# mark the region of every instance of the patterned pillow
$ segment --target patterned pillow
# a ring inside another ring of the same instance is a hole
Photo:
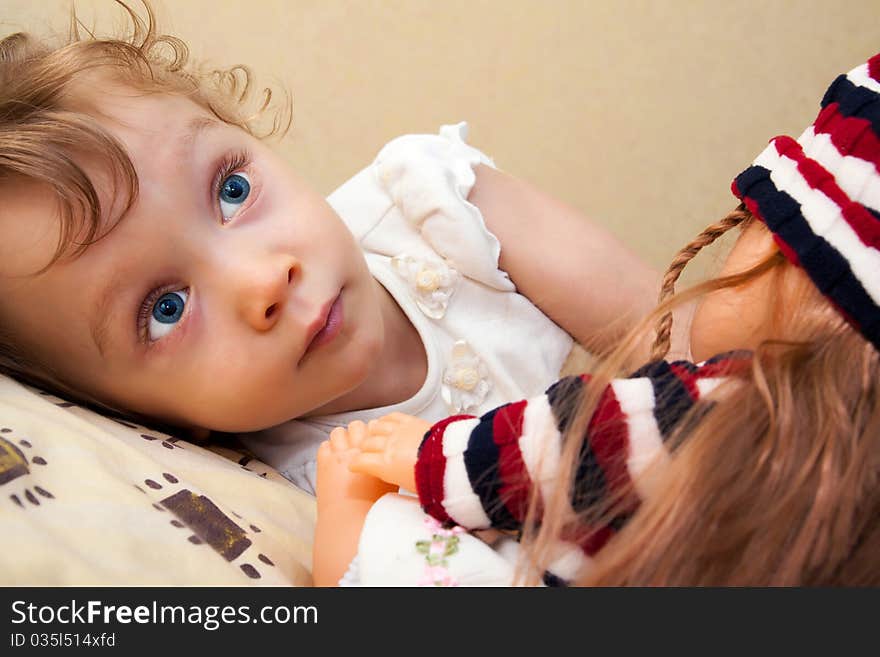
[[[186,441],[127,422],[121,422],[0,376],[0,533],[4,538],[0,559],[0,585],[309,585],[315,500],[260,462],[223,450],[212,451]]]

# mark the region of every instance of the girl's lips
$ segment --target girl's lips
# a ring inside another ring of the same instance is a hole
[[[313,336],[304,352],[304,356],[308,354],[315,349],[332,341],[340,333],[343,323],[343,306],[340,292],[334,300],[327,311],[323,323],[317,332]]]

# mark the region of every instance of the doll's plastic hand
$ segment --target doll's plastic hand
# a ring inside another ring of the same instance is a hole
[[[419,447],[426,432],[431,428],[432,424],[420,418],[400,413],[393,413],[369,422],[366,429],[367,434],[358,446],[359,452],[350,461],[349,466],[352,471],[371,475],[410,491],[416,492],[415,469]]]
[[[367,473],[357,473],[350,470],[349,465],[351,461],[359,452],[359,446],[367,435],[366,425],[362,422],[353,422],[346,428],[338,427],[332,431],[329,438],[320,445],[317,457],[317,471],[316,494],[319,508],[332,506],[353,501],[372,502],[388,492],[393,492],[394,488],[380,479]]]

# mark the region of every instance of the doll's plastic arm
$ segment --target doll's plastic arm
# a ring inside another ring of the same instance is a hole
[[[330,439],[320,446],[317,457],[317,517],[313,547],[313,563],[312,567],[313,583],[317,586],[336,586],[357,553],[360,535],[367,515],[374,502],[385,494],[394,491],[394,487],[374,477],[349,471],[349,463],[366,432],[366,426],[361,422],[350,425],[348,429],[338,428],[331,432]]]
[[[431,423],[420,418],[400,413],[393,413],[371,421],[367,425],[367,434],[359,446],[359,453],[355,455],[349,463],[349,467],[352,471],[371,475],[410,491],[416,491],[415,470],[420,445],[426,433],[432,427]]]
[[[312,573],[314,586],[323,587],[336,587],[357,553],[360,536],[368,513],[373,503],[357,502],[349,502],[337,505],[333,504],[318,508],[318,512],[313,547],[313,560]]]

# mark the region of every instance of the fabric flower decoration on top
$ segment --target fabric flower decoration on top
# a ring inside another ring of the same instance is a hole
[[[459,340],[453,345],[449,364],[444,373],[441,389],[442,396],[452,414],[466,412],[479,406],[486,397],[491,387],[491,383],[488,377],[488,369],[485,364],[465,340]]]
[[[459,273],[440,260],[421,260],[408,255],[398,255],[391,259],[392,267],[409,285],[416,304],[425,315],[433,319],[441,319],[444,315],[459,278]]]

